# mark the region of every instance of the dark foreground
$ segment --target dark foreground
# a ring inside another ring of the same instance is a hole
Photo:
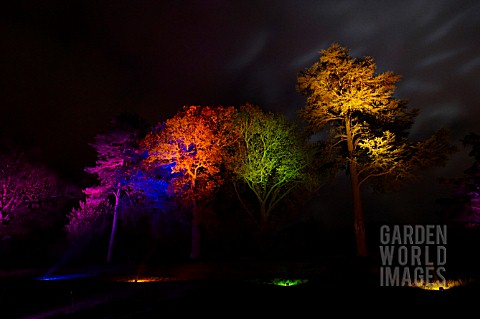
[[[337,317],[343,314],[416,315],[421,314],[436,315],[454,311],[456,316],[470,313],[480,299],[480,288],[476,281],[463,286],[441,291],[433,291],[403,286],[397,287],[384,287],[379,284],[378,269],[344,260],[337,263],[324,264],[298,263],[265,263],[261,264],[239,263],[191,264],[183,267],[171,265],[148,270],[144,267],[122,267],[114,269],[98,268],[78,269],[74,272],[60,272],[40,280],[39,273],[27,273],[5,276],[0,279],[0,319],[24,318],[161,318],[166,315],[208,315],[227,318],[231,317],[264,315],[285,317],[290,314],[296,318],[313,317]],[[292,280],[280,285],[275,284],[282,278]],[[294,279],[302,280],[295,285]]]

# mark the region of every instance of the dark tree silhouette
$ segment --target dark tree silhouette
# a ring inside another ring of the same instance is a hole
[[[463,176],[459,178],[445,178],[441,179],[441,183],[450,187],[451,193],[449,197],[438,199],[439,203],[443,205],[447,210],[446,217],[449,222],[453,222],[460,223],[466,227],[471,228],[476,228],[480,227],[480,135],[470,131],[462,140],[463,146],[471,148],[468,156],[473,158],[473,164],[465,170]]]

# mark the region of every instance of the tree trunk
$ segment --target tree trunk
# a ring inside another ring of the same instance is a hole
[[[268,254],[268,245],[269,247],[268,240],[269,240],[268,235],[268,216],[266,204],[266,201],[260,201],[259,210],[260,208],[259,228],[255,238],[256,244],[256,255],[260,258]]]
[[[368,254],[366,239],[364,221],[364,217],[362,204],[361,197],[358,175],[355,165],[350,165],[349,172],[350,170],[350,176],[352,191],[353,198],[354,220],[354,230],[356,245],[356,250],[357,256],[366,257]]]
[[[116,193],[115,194],[115,200],[114,213],[111,232],[109,243],[107,258],[107,262],[110,263],[112,258],[113,247],[115,236],[117,225],[118,214],[119,208],[120,190],[120,188],[118,188]]]
[[[366,257],[368,254],[365,231],[363,210],[360,189],[359,177],[358,174],[354,151],[354,137],[352,132],[350,119],[348,116],[345,122],[347,141],[347,145],[349,153],[349,164],[348,162],[352,191],[353,199],[354,221],[354,232],[356,244],[356,255],[362,257]]]
[[[262,230],[266,228],[267,220],[268,218],[266,210],[266,205],[265,201],[260,201],[260,227]]]
[[[193,200],[192,207],[192,215],[191,238],[191,250],[190,257],[193,261],[199,258],[201,253],[201,241],[200,218],[200,213],[197,208],[196,201],[197,200]]]

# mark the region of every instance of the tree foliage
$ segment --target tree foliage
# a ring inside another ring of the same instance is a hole
[[[335,43],[329,48],[321,52],[320,60],[298,76],[298,91],[306,97],[306,107],[299,113],[307,121],[309,132],[328,131],[335,144],[343,146],[339,154],[347,163],[355,165],[358,169],[361,184],[373,177],[388,175],[392,177],[382,187],[391,186],[393,181],[412,182],[417,176],[417,170],[445,164],[449,156],[455,149],[448,141],[448,131],[442,129],[422,141],[412,141],[408,139],[408,132],[418,114],[418,109],[408,110],[406,101],[393,97],[400,76],[390,72],[376,74],[376,65],[371,57],[352,58],[346,48]]]
[[[207,202],[224,181],[221,172],[228,149],[232,142],[232,119],[236,109],[232,107],[186,106],[173,117],[160,124],[142,140],[142,148],[147,154],[143,165],[150,170],[162,167],[169,170],[168,183],[168,193],[175,198],[183,205],[192,211],[192,258],[197,258],[199,254],[199,228],[203,219],[197,206],[198,202]]]
[[[53,199],[62,195],[62,190],[59,178],[53,172],[42,166],[33,164],[22,154],[14,153],[0,155],[0,227],[14,222],[16,215],[23,211],[43,207],[48,204]]]
[[[125,202],[135,196],[134,192],[136,188],[132,186],[132,180],[136,173],[140,157],[137,151],[137,141],[142,128],[140,118],[120,115],[112,121],[110,130],[105,133],[97,134],[94,141],[91,145],[95,148],[97,155],[95,166],[86,167],[85,172],[97,177],[97,183],[83,190],[86,197],[85,202],[81,203],[79,209],[73,209],[69,216],[69,223],[65,228],[73,235],[82,233],[82,231],[89,223],[98,219],[104,214],[113,215],[111,233],[107,257],[107,261],[111,261],[116,230],[120,211]]]
[[[72,238],[84,238],[90,236],[99,229],[99,225],[103,223],[105,219],[113,209],[107,201],[103,200],[99,202],[94,198],[87,196],[84,201],[80,201],[79,206],[72,209],[68,216],[69,221],[66,227],[67,234]]]
[[[265,112],[257,106],[247,104],[241,107],[237,117],[235,130],[238,136],[234,155],[231,159],[230,165],[237,180],[246,184],[248,188],[255,196],[258,206],[257,214],[251,213],[258,226],[264,228],[274,210],[293,189],[306,181],[308,173],[306,169],[310,160],[308,143],[301,135],[297,126],[286,119],[283,115],[270,112]]]
[[[158,125],[155,130],[146,136],[142,143],[142,147],[148,154],[144,162],[147,167],[170,167],[170,176],[169,193],[187,202],[206,199],[211,195],[214,190],[222,184],[220,171],[222,167],[226,149],[231,142],[232,137],[230,136],[233,114],[236,110],[232,107],[211,107],[189,106],[180,111],[174,117]]]
[[[306,121],[310,133],[326,132],[331,144],[336,146],[339,158],[345,163],[351,183],[354,201],[355,230],[359,255],[367,255],[365,239],[360,189],[365,182],[370,182],[378,190],[385,190],[415,180],[418,170],[437,165],[444,165],[455,148],[450,145],[446,131],[442,129],[422,141],[409,140],[408,133],[419,110],[408,110],[406,101],[398,99],[394,95],[397,83],[401,77],[392,72],[376,73],[376,65],[371,57],[355,58],[351,57],[348,50],[335,42],[326,50],[322,50],[319,61],[299,74],[297,90],[306,97],[306,107],[299,113]]]

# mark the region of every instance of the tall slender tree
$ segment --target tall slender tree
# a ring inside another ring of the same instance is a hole
[[[132,186],[132,177],[135,176],[136,167],[139,157],[136,144],[142,131],[144,121],[137,116],[125,115],[123,114],[113,119],[111,127],[106,133],[97,134],[94,141],[91,145],[95,148],[97,155],[97,159],[94,166],[85,168],[86,172],[97,177],[98,183],[83,190],[87,198],[79,209],[74,209],[70,215],[70,221],[66,229],[71,231],[79,228],[76,225],[88,224],[88,221],[94,220],[107,211],[112,214],[112,219],[110,236],[107,254],[107,262],[111,262],[119,217],[122,206],[122,199],[126,200],[132,196],[131,191],[137,189]],[[105,208],[111,207],[110,211]]]
[[[326,50],[322,50],[318,61],[298,75],[297,89],[306,99],[306,106],[299,113],[305,119],[310,133],[327,132],[328,137],[338,148],[338,156],[344,161],[351,184],[353,197],[354,229],[357,256],[368,256],[361,191],[361,186],[370,181],[378,190],[385,190],[391,186],[413,181],[419,168],[426,168],[436,165],[444,165],[455,148],[448,141],[448,135],[443,128],[422,141],[412,142],[408,137],[408,132],[419,110],[408,110],[406,101],[395,98],[394,93],[400,77],[392,72],[376,74],[376,65],[371,57],[354,58],[349,55],[349,50],[335,42]]]
[[[226,150],[231,142],[231,128],[233,115],[236,110],[232,107],[186,106],[173,117],[158,125],[151,133],[146,136],[142,143],[142,147],[148,154],[144,162],[147,168],[154,169],[160,166],[169,167],[170,172],[169,185],[169,192],[191,210],[191,259],[199,259],[201,252],[201,229],[202,217],[198,205],[210,198],[214,192],[223,182],[221,171]]]

